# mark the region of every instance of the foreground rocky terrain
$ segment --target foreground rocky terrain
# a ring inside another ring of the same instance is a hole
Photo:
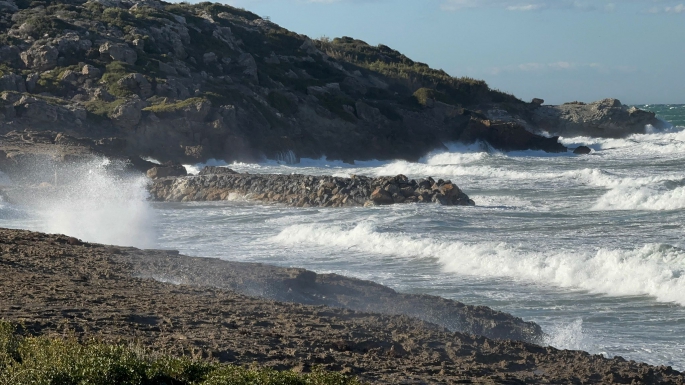
[[[500,325],[501,330],[537,330],[533,325],[485,308],[474,308],[433,297],[402,295],[375,284],[332,275],[319,275],[300,269],[288,269],[187,257],[168,251],[149,251],[85,243],[70,237],[3,229],[0,233],[0,273],[3,278],[0,290],[0,318],[25,324],[32,333],[58,335],[73,333],[79,338],[96,338],[122,342],[135,340],[156,350],[242,364],[254,362],[279,369],[309,370],[315,365],[356,376],[375,383],[558,383],[683,384],[685,376],[669,367],[655,367],[618,358],[611,359],[576,351],[564,351],[520,341],[491,339],[452,331],[435,316],[436,324],[405,315],[376,314],[329,306],[345,306],[384,310],[392,304],[415,303],[418,314],[421,305],[444,310],[443,315],[460,311],[470,313],[473,325]],[[286,302],[279,302],[245,295],[239,292],[260,295]],[[295,303],[311,301],[312,305]]]
[[[216,201],[242,197],[263,202],[282,203],[299,207],[343,207],[381,205],[400,203],[438,203],[444,205],[476,205],[473,201],[454,184],[450,181],[438,180],[429,177],[418,181],[410,179],[403,175],[374,178],[353,175],[349,178],[326,176],[239,174],[227,168],[217,167],[207,167],[197,176],[160,178],[154,180],[149,190],[153,199],[160,201]],[[150,171],[167,175],[169,167],[157,167]]]
[[[616,127],[628,126],[627,134],[644,129],[644,124],[657,122],[652,113],[642,112],[600,114],[591,106],[574,105],[572,113],[541,105],[541,99],[528,103],[491,88],[483,81],[467,78],[456,78],[417,62],[386,46],[373,46],[351,38],[313,40],[283,28],[248,11],[221,4],[168,3],[155,0],[67,0],[51,1],[5,0],[0,3],[0,135],[15,130],[52,130],[79,138],[98,140],[115,137],[122,154],[179,162],[198,162],[213,158],[229,161],[282,157],[283,153],[295,154],[293,159],[326,157],[348,161],[368,159],[416,159],[448,142],[485,140],[498,149],[563,152],[567,149],[555,139],[534,133],[568,123],[602,134],[596,127],[611,125],[611,135],[622,135]]]

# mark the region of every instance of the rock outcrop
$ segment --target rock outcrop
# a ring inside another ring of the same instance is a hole
[[[88,138],[78,138],[62,133],[51,131],[28,131],[13,131],[0,136],[0,172],[4,173],[15,183],[22,184],[37,185],[41,183],[53,183],[58,173],[57,169],[75,162],[85,162],[105,157],[115,160],[119,160],[127,164],[127,168],[143,172],[157,165],[146,161],[136,156],[127,156],[125,140],[118,138],[104,138],[96,140]]]
[[[613,138],[620,138],[635,134],[645,133],[648,125],[658,128],[663,127],[663,122],[656,118],[654,113],[623,105],[616,99],[606,99],[588,104],[576,102],[555,106],[542,106],[534,110],[532,120],[538,128],[552,134],[566,137],[583,136]]]
[[[348,178],[325,176],[243,174],[217,169],[203,170],[200,175],[178,178],[167,178],[155,179],[150,187],[151,198],[160,201],[215,201],[243,197],[257,201],[279,203],[300,207],[344,207],[394,204],[399,203],[438,203],[444,205],[456,205],[467,206],[476,204],[452,182],[428,178],[417,181],[403,176],[372,178],[361,176],[352,176]]]
[[[0,134],[22,129],[62,131],[72,136],[99,139],[114,136],[127,140],[126,152],[163,161],[198,162],[213,158],[229,161],[274,158],[280,153],[293,152],[296,159],[325,157],[349,161],[375,158],[415,160],[447,142],[459,141],[465,129],[467,140],[484,140],[501,149],[554,148],[536,142],[534,133],[498,134],[491,130],[467,130],[471,115],[480,103],[506,103],[525,109],[529,104],[489,88],[485,82],[455,78],[414,62],[385,46],[374,47],[355,39],[313,40],[286,30],[247,11],[221,4],[171,4],[155,0],[82,1],[58,0],[44,6],[34,2],[8,3],[0,17],[0,40],[12,43],[0,47],[0,93]],[[379,60],[394,63],[417,75],[410,83],[404,75],[375,69],[371,64]],[[356,51],[364,52],[370,62],[354,60]],[[424,90],[425,97],[416,99],[417,88]]]

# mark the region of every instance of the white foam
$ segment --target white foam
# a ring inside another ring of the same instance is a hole
[[[40,219],[40,231],[65,234],[91,242],[142,247],[154,247],[156,239],[154,228],[154,211],[147,200],[148,194],[146,187],[147,180],[144,176],[119,174],[115,169],[118,167],[105,158],[81,164],[73,164],[59,170],[58,185],[47,194],[37,194],[26,202]]]
[[[446,271],[458,274],[488,277],[504,277],[560,287],[586,290],[590,292],[619,296],[649,295],[663,302],[675,302],[685,306],[685,254],[682,250],[661,245],[649,245],[633,250],[600,249],[596,251],[574,250],[530,250],[504,243],[487,242],[473,243],[410,236],[405,234],[382,233],[377,231],[373,223],[365,222],[351,228],[320,225],[294,225],[286,228],[272,240],[285,245],[317,246],[340,249],[353,248],[367,253],[404,258],[433,258],[440,262]]]
[[[583,328],[583,320],[579,318],[569,323],[558,322],[551,326],[546,328],[546,335],[544,341],[547,345],[560,349],[577,350],[589,351],[591,352],[595,351],[595,344],[593,340]]]
[[[653,210],[658,211],[673,210],[677,210],[685,208],[685,187],[678,187],[674,189],[665,191],[651,186],[620,186],[612,189],[598,199],[592,210]]]
[[[209,159],[204,163],[198,163],[193,165],[187,164],[183,165],[187,173],[193,175],[197,175],[204,167],[209,166],[221,167],[225,167],[230,166],[224,160]]]

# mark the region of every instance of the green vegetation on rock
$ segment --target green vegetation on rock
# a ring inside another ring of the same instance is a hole
[[[187,385],[240,385],[244,384],[279,385],[336,385],[359,384],[356,380],[345,377],[341,374],[317,370],[312,373],[300,374],[289,371],[282,372],[256,366],[242,367],[200,361],[157,354],[140,347],[128,345],[111,344],[94,341],[80,343],[74,338],[65,339],[42,337],[25,337],[21,335],[20,330],[8,322],[0,321],[0,383],[16,385],[82,384],[95,385],[160,385],[164,384]]]
[[[190,106],[198,104],[208,100],[207,98],[199,97],[193,97],[183,100],[177,101],[172,103],[168,103],[167,100],[162,100],[161,102],[142,109],[145,111],[156,113],[166,113],[178,111]]]

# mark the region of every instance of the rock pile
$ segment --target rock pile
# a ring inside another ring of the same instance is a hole
[[[298,207],[341,207],[386,205],[398,203],[438,203],[444,205],[476,205],[457,185],[450,181],[438,180],[429,177],[421,180],[411,180],[403,175],[375,178],[353,175],[349,178],[325,176],[287,175],[266,175],[233,173],[228,169],[218,168],[213,170],[205,169],[197,176],[178,178],[165,178],[155,179],[150,187],[152,198],[159,201],[211,201],[226,200],[236,196],[244,196],[248,199],[265,202],[280,203]]]

